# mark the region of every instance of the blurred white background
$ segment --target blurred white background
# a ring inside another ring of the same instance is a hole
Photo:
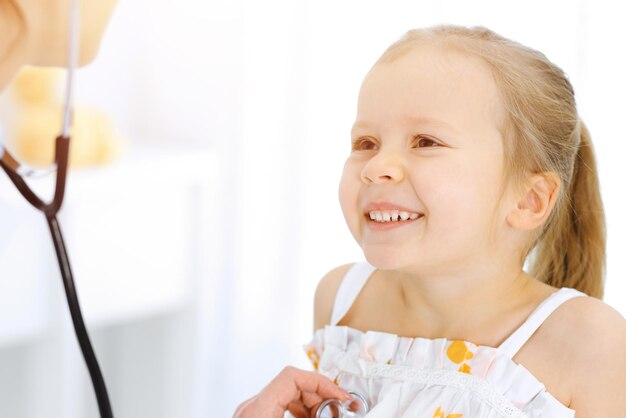
[[[626,266],[620,256],[626,246],[623,154],[626,150],[623,124],[626,64],[623,44],[626,28],[615,3],[588,0],[507,2],[495,1],[383,2],[363,1],[280,1],[222,0],[206,1],[120,0],[95,63],[79,72],[76,102],[105,109],[131,146],[123,160],[108,168],[72,172],[62,219],[81,301],[117,417],[230,417],[237,404],[258,392],[287,364],[311,369],[301,346],[312,337],[313,293],[320,276],[338,264],[364,259],[344,224],[336,193],[343,162],[349,151],[349,131],[354,117],[358,88],[366,72],[386,47],[409,29],[441,23],[483,25],[545,53],[568,73],[577,93],[580,113],[591,131],[596,148],[608,226],[608,263],[605,301],[626,315]],[[23,202],[4,175],[0,178],[0,417],[97,417],[95,399],[75,342],[44,218]]]

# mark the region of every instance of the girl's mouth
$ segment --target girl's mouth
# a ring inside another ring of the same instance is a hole
[[[423,214],[396,210],[385,210],[383,211],[371,211],[365,214],[367,225],[373,230],[381,231],[395,228],[411,224],[423,217]]]
[[[381,223],[390,222],[398,222],[410,220],[414,220],[423,215],[419,213],[397,210],[375,210],[370,212],[365,216],[369,215],[370,220]]]

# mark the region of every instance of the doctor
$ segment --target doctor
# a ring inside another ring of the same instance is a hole
[[[0,92],[8,84],[23,65],[50,66],[64,67],[67,60],[67,45],[69,22],[68,12],[70,5],[69,0],[0,0]],[[240,405],[235,414],[236,418],[281,418],[288,409],[299,418],[321,402],[325,398],[339,398],[348,399],[349,395],[323,376],[291,367],[287,367],[266,387],[256,396]],[[81,67],[91,62],[97,54],[101,38],[114,7],[116,0],[79,0],[79,19],[80,25],[78,63]]]

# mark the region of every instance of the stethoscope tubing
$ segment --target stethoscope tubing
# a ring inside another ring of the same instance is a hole
[[[68,166],[70,138],[70,130],[72,125],[74,72],[77,61],[78,39],[78,8],[76,0],[71,0],[70,14],[69,49],[68,57],[66,99],[63,115],[62,132],[56,139],[55,146],[55,164],[45,170],[36,170],[16,161],[0,141],[0,165],[25,199],[33,206],[44,214],[48,224],[54,245],[72,321],[76,336],[92,382],[96,397],[101,418],[114,418],[104,379],[94,351],[82,315],[67,250],[57,217],[64,198]],[[56,170],[55,192],[52,201],[46,203],[36,195],[24,180],[22,176],[36,176],[45,175]]]
[[[76,336],[88,370],[96,396],[97,402],[101,418],[113,418],[113,414],[104,379],[86,329],[82,315],[72,273],[67,251],[59,224],[56,216],[46,217],[54,244],[58,262],[60,268],[67,300]]]

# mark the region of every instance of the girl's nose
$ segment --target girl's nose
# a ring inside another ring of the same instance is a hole
[[[403,163],[399,157],[393,153],[389,152],[379,152],[377,155],[370,159],[364,167],[361,173],[361,180],[367,184],[373,184],[396,183],[401,181],[404,177],[405,172]]]

